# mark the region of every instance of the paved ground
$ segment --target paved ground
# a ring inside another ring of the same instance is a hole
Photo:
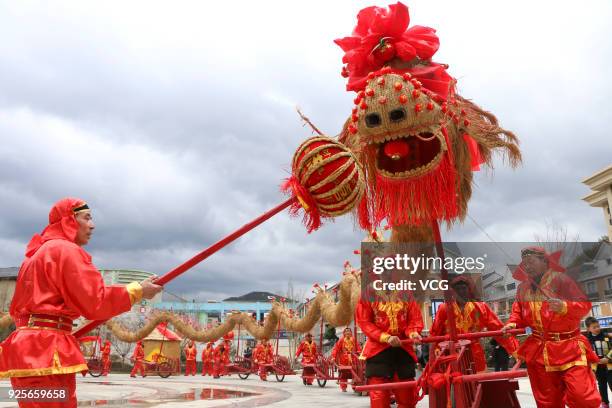
[[[309,407],[351,408],[356,407],[369,407],[369,397],[361,397],[351,392],[341,393],[335,382],[329,382],[324,389],[316,386],[305,387],[298,376],[288,376],[283,383],[276,382],[273,376],[269,382],[261,382],[258,377],[251,376],[246,380],[241,380],[235,376],[215,380],[210,377],[197,376],[193,377],[173,376],[167,379],[151,376],[133,379],[125,374],[112,374],[107,377],[96,378],[88,377],[84,378],[78,377],[78,390],[79,406],[123,406],[168,408],[173,407],[187,408],[192,407],[234,407],[241,408],[263,406],[278,408]],[[520,389],[518,393],[522,408],[536,408],[527,379],[519,379]],[[0,402],[0,407],[17,407],[15,403]],[[428,404],[427,397],[416,406],[420,408],[426,408]],[[0,381],[0,387],[5,387],[9,385],[6,381]],[[247,393],[241,396],[233,395],[234,392]],[[221,396],[225,399],[210,399]]]

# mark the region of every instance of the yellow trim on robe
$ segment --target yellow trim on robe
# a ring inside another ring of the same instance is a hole
[[[563,304],[562,309],[558,314],[560,314],[562,316],[566,314],[567,314],[568,310],[568,306],[566,301],[562,301]]]
[[[385,332],[383,332],[380,337],[379,340],[380,343],[387,343],[391,335]]]
[[[132,305],[142,300],[143,292],[142,286],[137,282],[132,282],[126,285],[126,289],[130,297],[130,300]]]
[[[0,378],[19,377],[44,376],[48,375],[67,374],[78,373],[89,369],[86,364],[80,364],[75,366],[65,367],[54,367],[31,369],[14,369],[3,372],[0,372]]]

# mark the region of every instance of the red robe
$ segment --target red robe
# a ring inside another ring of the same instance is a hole
[[[130,374],[133,378],[138,372],[142,377],[146,376],[146,372],[144,364],[144,350],[143,346],[138,342],[133,352],[132,358],[134,362],[133,368]]]
[[[591,408],[599,408],[601,402],[593,374],[590,369],[589,364],[600,360],[590,346],[589,342],[580,332],[580,321],[591,311],[591,304],[572,279],[563,273],[550,270],[545,273],[537,287],[533,288],[531,282],[525,281],[520,284],[517,290],[516,299],[508,322],[516,328],[531,327],[533,332],[517,350],[518,357],[527,362],[527,368],[532,390],[538,406],[555,407],[564,407],[566,402],[570,407]],[[563,309],[559,312],[552,312],[547,299],[555,298],[563,300]]]
[[[349,338],[342,336],[342,338],[337,342],[332,350],[331,356],[339,365],[346,366],[352,365],[353,353],[361,353],[361,348],[358,342],[354,340],[356,339],[352,336]]]
[[[456,303],[453,303],[456,329],[457,334],[463,334],[473,332],[479,332],[485,329],[490,331],[499,330],[504,326],[497,316],[485,302],[467,302],[462,310]],[[430,331],[430,336],[439,336],[449,334],[446,303],[439,306],[434,322]],[[478,340],[473,340],[470,346],[475,363],[475,367],[478,372],[486,370],[486,360],[483,348]],[[505,348],[509,354],[514,354],[518,346],[518,341],[513,337],[507,338],[499,337],[495,337],[496,341]]]
[[[213,356],[214,365],[213,366],[213,375],[216,377],[227,374],[226,373],[225,356],[228,351],[225,350],[226,347],[223,342],[214,349]]]
[[[351,366],[353,362],[353,353],[357,353],[361,352],[361,348],[359,344],[352,335],[350,338],[343,335],[341,339],[336,343],[331,353],[332,357],[340,367],[347,366]],[[342,391],[346,391],[348,379],[352,378],[352,374],[351,370],[341,369],[339,371],[339,384]]]
[[[111,349],[111,343],[108,341],[106,341],[104,346],[102,350],[102,357],[103,373],[102,373],[105,377],[110,371],[110,367],[111,363],[110,359]]]
[[[375,301],[368,301],[362,297],[358,303],[355,316],[356,322],[366,336],[367,340],[360,357],[366,359],[366,371],[367,369],[367,360],[391,347],[387,342],[390,336],[396,336],[402,339],[407,339],[414,333],[419,334],[423,327],[422,316],[418,304],[414,301],[395,300],[392,295],[381,294]],[[377,390],[369,392],[371,408],[389,408],[391,392],[387,390]],[[413,407],[416,403],[415,396],[413,390],[406,388],[393,390],[398,407]],[[367,379],[368,384],[378,384],[401,381],[396,373],[392,380],[383,377],[373,376]],[[401,346],[416,363],[417,359],[413,344],[405,344]]]
[[[391,336],[397,336],[401,339],[408,339],[411,333],[420,333],[423,328],[422,316],[418,304],[413,301],[377,301],[371,302],[360,299],[356,312],[356,321],[363,333],[368,337],[362,352],[362,357],[367,359],[372,357],[391,346],[386,341]],[[402,346],[412,357],[417,362],[416,354],[412,345],[408,344]]]
[[[194,343],[193,347],[187,346],[184,349],[186,357],[185,375],[196,375],[196,363],[197,349]]]
[[[202,359],[202,375],[213,375],[213,355],[214,351],[212,343],[208,343],[206,347],[202,351],[201,357]]]
[[[301,342],[296,351],[296,358],[302,355],[301,364],[314,364],[317,353],[317,348],[316,344],[312,341],[309,342],[305,340]]]
[[[85,203],[76,199],[63,199],[54,206],[49,217],[50,224],[41,235],[35,235],[28,246],[26,257],[20,269],[9,313],[15,321],[17,328],[0,346],[0,377],[22,377],[77,373],[86,370],[87,366],[77,341],[70,333],[72,329],[71,321],[81,316],[91,320],[106,320],[130,310],[133,303],[140,300],[143,291],[138,283],[134,282],[126,286],[105,286],[102,276],[92,263],[90,255],[75,243],[78,224],[71,210]],[[39,326],[29,318],[31,314],[60,317],[69,322],[60,329]]]
[[[260,343],[255,349],[253,354],[254,358],[254,362],[259,365],[259,375],[262,380],[267,380],[267,369],[266,364],[271,364],[273,361],[273,353],[271,344],[267,344],[265,345]]]

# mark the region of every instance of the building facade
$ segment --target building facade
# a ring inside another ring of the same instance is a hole
[[[608,241],[612,241],[612,214],[611,210],[612,206],[612,165],[607,167],[584,179],[582,182],[590,188],[591,192],[582,198],[586,202],[592,207],[597,207],[602,208],[605,223],[607,230]]]

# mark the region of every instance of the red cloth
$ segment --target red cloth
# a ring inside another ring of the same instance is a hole
[[[591,369],[585,366],[575,366],[563,371],[559,371],[547,372],[545,366],[537,363],[527,362],[527,369],[532,391],[538,408],[565,408],[566,404],[571,408],[599,408],[601,403],[601,398],[597,388],[595,377]]]
[[[192,346],[186,346],[184,351],[185,351],[186,360],[185,369],[185,376],[190,375],[196,375],[196,364],[197,348],[195,344]]]
[[[389,390],[379,390],[369,391],[370,399],[370,408],[390,408],[390,401],[391,393],[392,391],[398,408],[414,408],[416,405],[416,397],[413,389],[409,388],[398,388],[391,391]],[[384,384],[390,382],[395,382],[406,381],[404,380],[399,380],[397,376],[390,381],[388,379],[379,377],[372,377],[368,378],[367,383],[369,385]]]
[[[133,353],[132,357],[134,364],[133,368],[130,374],[133,378],[139,372],[143,377],[146,376],[146,372],[143,360],[144,360],[144,351],[143,347],[141,343],[137,343]]]
[[[305,340],[301,342],[296,351],[296,358],[302,355],[301,364],[314,364],[317,353],[317,346],[312,340],[309,342]]]
[[[485,302],[467,302],[462,311],[456,303],[453,303],[457,334],[463,334],[473,332],[479,332],[485,329],[490,331],[499,330],[504,326],[497,316]],[[430,330],[430,336],[436,336],[445,335],[449,333],[446,303],[439,306],[434,322]],[[478,340],[473,340],[470,346],[475,362],[477,372],[486,370],[486,359],[483,348]],[[506,338],[502,337],[495,337],[495,339],[500,345],[504,347],[509,354],[513,354],[518,349],[518,341],[513,337]]]
[[[213,375],[213,355],[214,351],[212,343],[208,343],[206,347],[202,351],[201,357],[202,359],[202,375]]]
[[[11,384],[13,388],[29,388],[33,389],[50,388],[58,389],[62,388],[67,390],[68,400],[63,402],[19,402],[19,408],[73,408],[77,407],[76,390],[76,375],[73,373],[67,374],[26,377],[15,377],[11,378]]]
[[[185,376],[186,376],[190,375],[195,376],[196,372],[196,360],[186,360],[185,369]]]
[[[361,353],[361,348],[358,341],[357,343],[354,337],[347,338],[346,336],[342,336],[340,340],[336,343],[333,349],[331,354],[333,359],[337,361],[338,365],[351,365],[353,358],[353,353]]]
[[[259,375],[261,379],[265,381],[267,378],[267,369],[266,364],[271,364],[273,361],[273,353],[271,344],[265,344],[260,343],[255,349],[253,354],[254,356],[254,362],[259,365]]]
[[[111,353],[111,343],[108,341],[106,341],[104,346],[102,350],[102,361],[103,367],[102,374],[103,376],[107,376],[109,374],[111,365],[110,355]]]
[[[368,339],[361,355],[367,359],[372,357],[391,346],[384,341],[384,337],[391,336],[397,336],[401,339],[407,339],[412,332],[420,333],[423,328],[423,323],[421,313],[418,304],[413,301],[385,301],[381,300],[372,302],[360,299],[357,306],[356,313],[356,322]],[[402,346],[412,357],[416,362],[417,360],[414,348],[410,343]]]
[[[542,278],[538,286],[534,289],[530,281],[522,282],[518,287],[516,297],[508,323],[513,323],[517,328],[530,327],[535,331],[542,333],[569,333],[579,330],[581,320],[591,311],[591,304],[584,296],[573,279],[561,272],[549,270]],[[530,335],[518,349],[517,354],[521,359],[529,363],[535,363],[545,366],[548,371],[561,371],[573,366],[587,366],[592,362],[600,360],[593,351],[588,340],[581,333],[570,338],[559,341],[544,340],[535,335]],[[550,309],[549,300],[553,298],[564,299],[564,309],[560,312],[554,312]]]
[[[18,322],[27,321],[29,314],[43,314],[75,319],[81,316],[91,320],[106,320],[131,309],[132,302],[126,286],[105,286],[100,273],[91,262],[91,256],[74,242],[78,225],[72,210],[82,205],[83,201],[76,199],[64,199],[57,203],[50,212],[49,225],[41,235],[35,235],[28,246],[26,257],[20,269],[10,311],[11,316]],[[67,374],[87,370],[86,364],[76,339],[67,331],[19,327],[0,346],[0,377],[42,376],[53,374]]]
[[[445,100],[454,87],[454,79],[447,74],[445,65],[435,63],[430,60],[439,48],[439,40],[433,28],[421,26],[408,27],[410,21],[409,10],[403,3],[389,5],[389,9],[373,6],[362,9],[357,16],[358,22],[351,36],[335,40],[336,44],[345,52],[342,61],[346,65],[343,71],[348,76],[347,91],[358,91],[364,88],[369,73],[377,71],[394,59],[413,64],[411,68],[399,70],[397,72],[409,72],[422,83],[424,87],[436,93]]]
[[[227,374],[226,360],[228,351],[225,350],[226,348],[224,343],[219,344],[214,350],[213,355],[213,362],[214,360],[213,369],[213,375],[216,377]]]

